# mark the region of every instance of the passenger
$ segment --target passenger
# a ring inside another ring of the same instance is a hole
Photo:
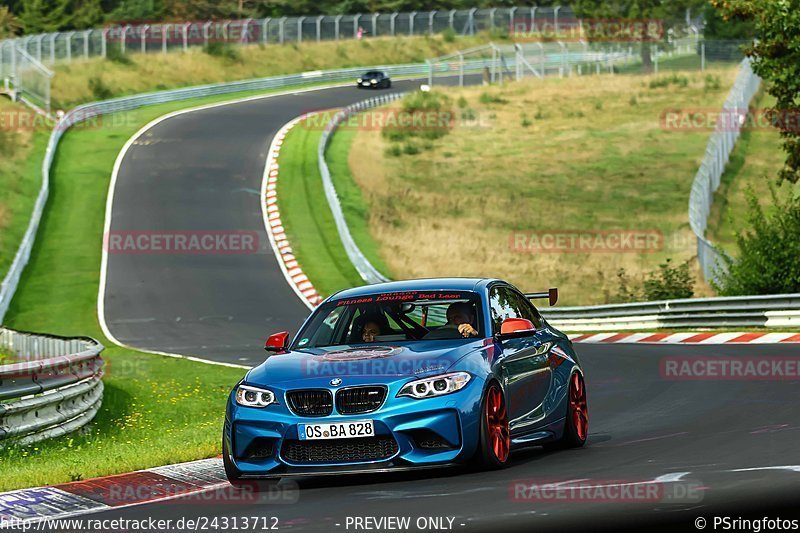
[[[362,338],[363,342],[374,342],[376,337],[382,334],[381,328],[377,321],[372,319],[368,319],[364,324],[362,332]]]
[[[465,302],[457,302],[450,305],[447,310],[447,325],[456,326],[460,334],[464,337],[473,337],[478,336],[478,332],[475,327],[475,314],[473,305]]]

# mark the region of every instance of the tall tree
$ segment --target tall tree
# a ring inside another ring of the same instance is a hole
[[[105,19],[105,15],[101,4],[101,0],[74,0],[73,5],[71,19],[71,26],[75,29],[87,29],[99,26]]]
[[[16,18],[7,6],[2,6],[0,9],[0,39],[4,39],[11,36],[15,35],[19,28],[18,22]]]
[[[800,132],[798,116],[800,105],[800,0],[713,0],[714,4],[728,20],[750,21],[754,24],[758,40],[746,49],[746,54],[752,58],[754,71],[768,83],[767,91],[776,98],[776,105],[771,111],[773,121],[779,128],[787,158],[783,167],[779,174],[779,181],[787,180],[796,184],[800,178]]]
[[[703,6],[705,0],[611,0],[602,2],[595,0],[575,0],[569,3],[577,17],[598,20],[615,21],[656,21],[661,24],[665,33],[668,26],[684,19],[687,9],[697,10]],[[651,69],[651,44],[656,39],[644,38],[641,42],[641,52],[643,67],[647,72]]]
[[[19,16],[19,20],[25,34],[54,32],[69,26],[70,22],[68,14],[69,0],[23,0],[22,5],[22,10]]]

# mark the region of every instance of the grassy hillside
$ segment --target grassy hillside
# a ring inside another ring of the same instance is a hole
[[[149,54],[133,54],[114,60],[90,59],[56,67],[53,82],[54,107],[66,109],[83,102],[155,90],[318,70],[374,65],[422,62],[427,58],[488,42],[487,34],[473,37],[459,37],[449,42],[438,36],[372,38],[359,41],[296,43],[284,45],[256,45],[245,47],[216,47],[209,53],[201,48],[191,48],[187,53]]]
[[[684,107],[713,108],[721,106],[735,76],[735,68],[650,76],[597,76],[525,81],[500,87],[447,88],[447,109],[454,109],[458,117],[453,130],[438,140],[412,138],[393,143],[376,128],[361,129],[352,142],[349,160],[352,173],[369,206],[370,235],[380,245],[380,255],[396,277],[453,276],[494,276],[506,278],[527,290],[561,286],[565,304],[591,304],[614,300],[619,289],[618,270],[623,267],[632,278],[640,279],[669,257],[675,264],[693,258],[695,248],[686,214],[691,183],[705,150],[709,132],[663,128],[659,117],[666,110]],[[647,253],[577,253],[575,248],[560,249],[569,253],[523,253],[513,244],[518,235],[593,235],[595,231],[623,234],[630,232],[663,236],[663,245],[646,247]],[[695,268],[696,294],[710,294]]]

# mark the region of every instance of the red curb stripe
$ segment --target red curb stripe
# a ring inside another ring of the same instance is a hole
[[[656,333],[644,338],[636,342],[643,342],[641,343],[650,342],[658,342],[672,335],[672,333]]]
[[[55,487],[71,494],[79,496],[113,507],[146,502],[166,497],[189,493],[199,486],[147,471],[141,471],[132,473],[58,485]]]
[[[767,334],[764,333],[746,333],[735,338],[728,341],[728,343],[743,343],[750,342]]]
[[[613,343],[626,338],[634,334],[632,333],[618,333],[600,341],[600,343]]]
[[[690,337],[689,337],[679,342],[682,343],[698,343],[709,338],[713,337],[717,335],[717,333],[701,333]]]
[[[800,334],[797,334],[790,337],[779,342],[784,343],[800,343]]]
[[[594,336],[594,334],[582,334],[581,336],[575,337],[570,340],[573,342],[580,342],[590,337]]]

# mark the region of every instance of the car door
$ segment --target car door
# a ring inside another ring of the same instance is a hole
[[[539,334],[542,323],[541,318],[525,297],[507,285],[498,285],[490,290],[490,307],[494,334],[499,334],[503,320],[510,318],[522,318],[530,320],[537,330],[525,336],[500,340],[501,356],[499,360],[499,368],[503,381],[509,413],[510,429],[515,434],[525,433],[532,425],[544,418],[542,404],[549,389],[552,377],[546,345]]]

